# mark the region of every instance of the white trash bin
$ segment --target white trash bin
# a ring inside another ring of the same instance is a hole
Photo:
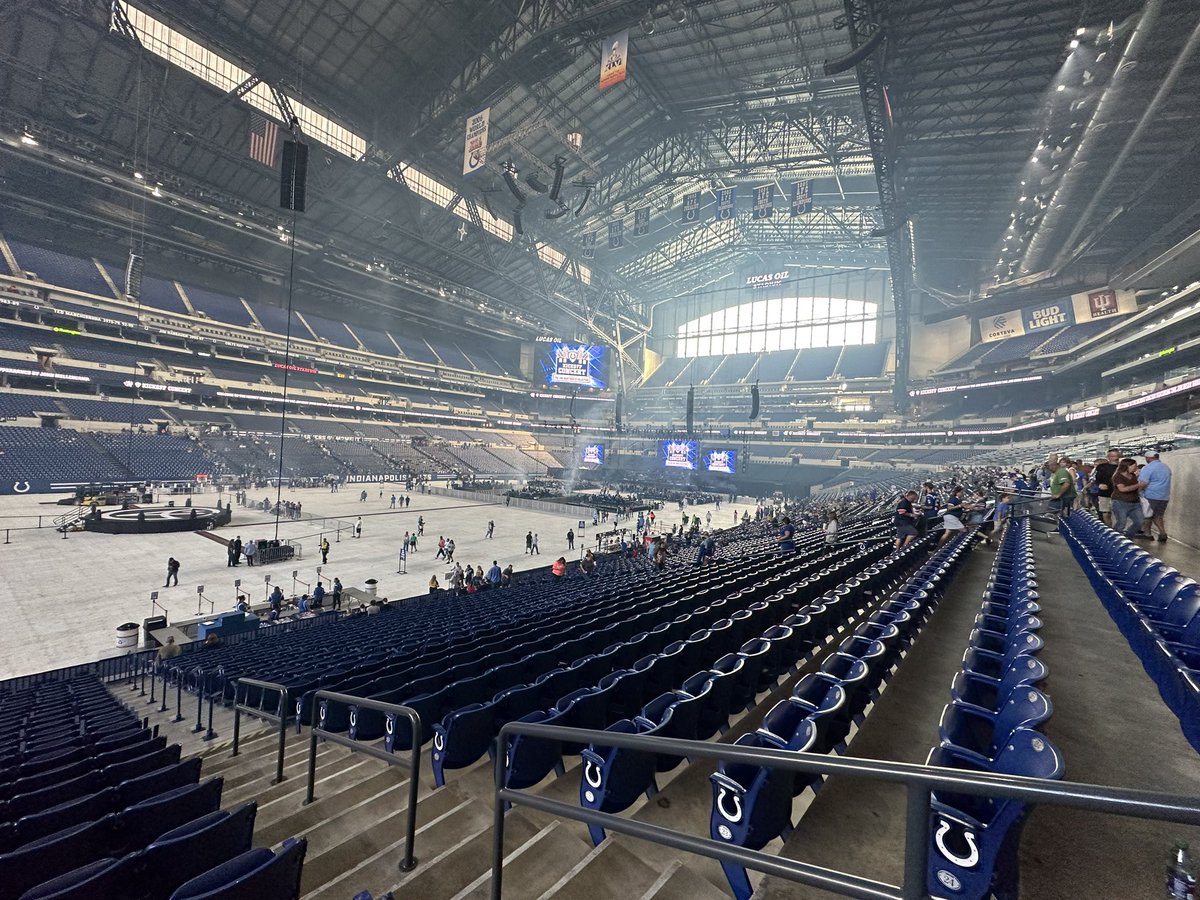
[[[365,592],[373,596],[377,595],[378,579],[365,579]]]
[[[118,626],[116,630],[116,648],[124,650],[135,649],[138,643],[139,627],[136,623],[125,623]]]

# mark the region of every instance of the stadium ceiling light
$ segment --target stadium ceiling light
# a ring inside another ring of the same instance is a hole
[[[648,36],[654,34],[656,28],[656,24],[654,14],[653,2],[648,8],[640,20],[639,24],[644,34]]]
[[[1056,87],[1056,92],[1061,92],[1065,91],[1066,87],[1066,85],[1061,84]]]
[[[34,136],[27,130],[25,130],[20,139],[22,144],[30,146],[37,146],[38,142]]]
[[[1077,37],[1083,36],[1086,32],[1086,28],[1080,26],[1075,33]]]
[[[1070,49],[1075,49],[1079,47],[1080,43],[1078,39],[1072,39],[1069,44]]]
[[[140,181],[145,179],[141,172],[135,171],[133,174],[133,178]]]

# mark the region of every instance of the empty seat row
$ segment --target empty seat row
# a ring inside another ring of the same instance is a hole
[[[855,725],[861,725],[871,706],[937,605],[976,541],[975,532],[962,533],[927,559],[902,587],[882,602],[821,662],[818,670],[802,676],[790,696],[770,709],[758,729],[739,738],[735,745],[797,752],[842,754]],[[792,801],[810,787],[816,793],[824,782],[819,775],[724,761],[710,777],[713,795],[709,831],[714,840],[758,851],[777,838],[787,839],[793,830]],[[732,862],[721,862],[735,898],[749,900],[753,892],[746,869]],[[909,546],[925,551],[935,540],[932,534]]]
[[[1160,561],[1134,543],[1085,512],[1076,512],[1061,526],[1064,536],[1100,599],[1152,679],[1169,708],[1177,716],[1187,740],[1200,752],[1200,584]]]
[[[1062,755],[1038,729],[1052,714],[1052,704],[1041,688],[1049,672],[1037,655],[1042,647],[1039,599],[1028,519],[1016,519],[1002,538],[962,664],[951,685],[951,702],[944,708],[939,725],[939,744],[928,756],[929,765],[979,772],[1047,778],[1063,777]],[[928,889],[935,896],[951,896],[979,900],[993,896],[1016,897],[1018,838],[1027,813],[1026,804],[1013,800],[935,792],[931,801]]]

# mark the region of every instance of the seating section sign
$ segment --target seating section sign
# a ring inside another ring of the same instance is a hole
[[[660,457],[664,467],[695,470],[697,466],[698,445],[696,441],[683,441],[665,440],[660,442]]]
[[[581,453],[581,463],[585,466],[601,466],[604,462],[605,449],[603,445],[599,444],[590,444],[583,447]]]
[[[737,451],[729,449],[713,449],[705,452],[703,456],[703,464],[705,471],[728,474],[735,474],[736,468]]]
[[[1136,311],[1136,297],[1133,291],[1102,288],[1083,292],[983,318],[979,322],[981,342],[990,342],[1090,322],[1109,317],[1128,314]]]

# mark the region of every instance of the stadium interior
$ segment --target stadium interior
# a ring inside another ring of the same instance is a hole
[[[1194,898],[1189,844],[1200,846],[1200,503],[1200,317],[1200,4],[1183,0],[42,0],[0,4],[0,597],[0,900],[294,900],[700,900]]]

